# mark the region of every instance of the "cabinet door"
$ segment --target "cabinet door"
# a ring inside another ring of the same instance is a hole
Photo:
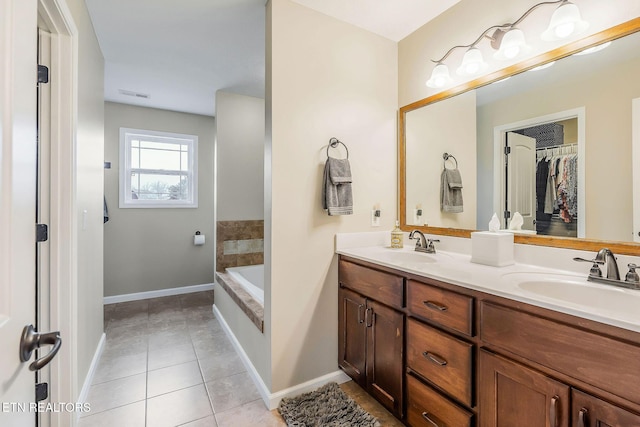
[[[367,301],[367,318],[366,322],[368,327],[367,352],[367,388],[372,395],[399,418],[402,418],[403,406],[402,402],[403,384],[403,347],[404,325],[403,314],[373,301]]]
[[[570,391],[568,386],[522,365],[491,353],[481,350],[479,360],[479,393],[480,427],[569,427],[569,399]]]
[[[349,290],[344,288],[339,288],[339,366],[362,387],[366,387],[366,326],[365,321],[366,299],[358,294]]]
[[[572,427],[640,427],[640,416],[627,411],[621,408],[584,393],[577,390],[572,390]]]

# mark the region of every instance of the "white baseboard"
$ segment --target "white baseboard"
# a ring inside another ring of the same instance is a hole
[[[103,333],[100,339],[88,371],[86,376],[81,390],[77,400],[78,403],[85,403],[89,393],[90,388],[102,354],[104,350],[106,338],[106,334]],[[77,412],[76,417],[78,420],[82,412]]]
[[[224,331],[232,343],[258,390],[267,408],[270,410],[276,409],[283,398],[287,397],[291,397],[313,390],[330,382],[336,382],[340,384],[352,380],[344,372],[338,370],[277,392],[272,394],[258,373],[251,361],[215,304],[213,306],[213,313],[219,321]]]
[[[214,283],[209,283],[207,284],[196,285],[188,286],[143,292],[104,297],[103,301],[103,305],[125,302],[148,299],[160,297],[170,296],[191,293],[205,291],[214,289]]]

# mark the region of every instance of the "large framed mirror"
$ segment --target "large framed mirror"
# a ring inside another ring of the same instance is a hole
[[[502,228],[517,228],[515,242],[595,251],[606,245],[620,254],[640,255],[640,77],[640,17],[628,22],[401,108],[399,122],[400,223],[403,230],[419,229],[432,234],[468,237],[473,230],[485,230],[493,214],[497,212]],[[442,174],[444,169],[459,169],[462,185],[462,209],[445,209],[441,204]],[[516,226],[514,216],[523,222],[521,227]]]

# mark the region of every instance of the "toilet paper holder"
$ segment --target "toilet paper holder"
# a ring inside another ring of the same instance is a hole
[[[194,235],[194,245],[198,246],[200,245],[204,245],[205,243],[205,235],[200,232],[201,231],[196,231]]]

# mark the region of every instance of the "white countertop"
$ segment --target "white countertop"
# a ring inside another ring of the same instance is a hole
[[[459,253],[438,251],[435,255],[416,252],[410,247],[396,249],[380,246],[341,248],[336,253],[413,274],[446,282],[467,288],[549,309],[633,331],[640,332],[640,290],[631,290],[587,281],[588,268],[582,276],[570,271],[553,269],[518,263],[505,267],[494,267],[472,263],[469,255]],[[622,267],[621,274],[624,278],[625,271]]]

